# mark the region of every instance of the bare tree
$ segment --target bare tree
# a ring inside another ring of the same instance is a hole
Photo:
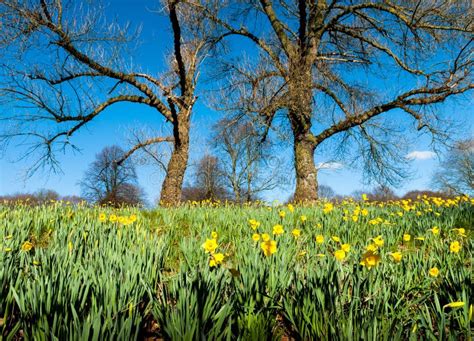
[[[194,185],[202,194],[202,200],[206,199],[215,200],[224,200],[228,198],[228,194],[225,187],[223,174],[218,157],[209,155],[205,155],[196,163],[196,170],[194,175],[195,179],[195,183]]]
[[[96,158],[85,173],[83,179],[80,183],[83,197],[92,202],[103,204],[109,204],[115,206],[119,206],[124,204],[133,205],[144,204],[143,192],[138,185],[137,176],[132,160],[128,159],[119,164],[115,161],[122,158],[125,152],[119,146],[112,146],[104,148],[101,152],[96,155]]]
[[[3,202],[5,204],[13,205],[21,203],[33,206],[38,205],[49,204],[54,202],[60,199],[60,195],[56,191],[48,189],[40,189],[33,193],[17,193],[9,195],[0,196],[0,202]]]
[[[39,189],[35,194],[36,200],[43,203],[60,200],[60,196],[56,191],[49,189]]]
[[[204,190],[204,189],[198,187],[188,183],[183,186],[181,200],[184,202],[194,201],[199,202],[205,200],[206,200],[206,194]]]
[[[402,199],[405,199],[418,200],[425,197],[435,197],[448,198],[450,197],[448,193],[429,190],[413,190],[409,191],[403,195]]]
[[[61,196],[55,191],[50,189],[41,189],[33,193],[17,193],[9,195],[0,196],[0,202],[13,206],[19,204],[35,206],[36,205],[51,204],[57,202],[57,201],[68,202],[71,204],[78,204],[84,201],[84,198],[79,197],[75,195],[71,195]]]
[[[244,63],[229,59],[223,64],[229,81],[223,89],[230,111],[239,108],[269,126],[274,126],[278,113],[284,116],[283,125],[291,127],[296,177],[295,201],[315,200],[317,196],[317,171],[314,160],[315,151],[328,141],[337,142],[334,151],[349,158],[351,154],[350,146],[356,146],[358,151],[353,161],[363,166],[367,177],[394,184],[405,176],[402,142],[407,135],[407,129],[400,129],[400,116],[407,115],[402,123],[414,122],[413,127],[432,136],[434,142],[443,142],[448,136],[447,125],[434,105],[474,88],[471,76],[472,58],[472,7],[470,1],[435,1],[413,0],[396,1],[302,0],[295,1],[243,0],[218,10],[193,1],[189,1],[230,35],[243,37],[256,47],[259,56]]]
[[[438,170],[434,173],[433,181],[436,187],[441,190],[449,193],[460,194],[468,194],[472,195],[474,192],[474,138],[459,141],[447,152],[446,157],[442,161]]]
[[[328,199],[333,199],[336,195],[335,191],[329,186],[327,185],[319,185],[318,188],[318,196],[319,198]]]
[[[74,205],[76,205],[86,201],[85,199],[79,196],[75,195],[67,195],[62,197],[61,197],[60,201],[61,200],[64,202],[68,202]]]
[[[118,165],[138,151],[150,146],[163,143],[172,145],[172,153],[166,167],[166,173],[161,192],[161,201],[165,204],[176,204],[180,200],[182,184],[188,161],[190,121],[194,104],[197,98],[195,92],[201,63],[215,42],[209,35],[211,24],[194,13],[188,5],[178,0],[163,0],[163,11],[168,15],[172,31],[173,49],[168,59],[169,68],[161,74],[146,73],[127,61],[127,51],[135,40],[136,34],[114,22],[108,25],[102,16],[107,9],[96,8],[92,2],[64,2],[60,0],[39,0],[35,1],[3,0],[0,4],[0,12],[2,36],[0,43],[2,57],[0,99],[8,105],[2,119],[11,124],[0,137],[6,143],[17,137],[29,146],[25,156],[38,157],[29,171],[33,172],[44,166],[55,168],[59,166],[54,153],[75,147],[70,138],[110,107],[118,103],[129,102],[152,108],[162,117],[156,121],[168,124],[173,132],[168,136],[150,136],[139,141],[118,160]]]
[[[385,185],[380,185],[373,189],[368,195],[368,199],[374,201],[382,201],[397,200],[398,198],[397,196],[391,188]]]
[[[272,154],[272,146],[269,139],[262,141],[261,133],[254,124],[248,121],[236,120],[229,118],[224,118],[215,124],[213,128],[213,135],[211,143],[219,158],[222,174],[233,194],[236,202],[248,202],[257,199],[259,195],[263,192],[274,189],[283,183],[282,178],[282,173],[279,167],[279,159]]]

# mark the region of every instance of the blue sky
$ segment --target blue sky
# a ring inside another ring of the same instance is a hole
[[[24,179],[24,171],[29,165],[28,161],[13,162],[21,156],[22,149],[12,144],[0,160],[0,195],[22,192],[32,192],[42,188],[51,188],[63,195],[80,194],[79,182],[84,172],[95,156],[104,146],[115,144],[126,146],[127,133],[132,127],[149,127],[160,129],[162,121],[159,115],[141,106],[126,104],[120,104],[110,108],[74,137],[73,142],[82,150],[77,153],[68,153],[64,155],[57,155],[62,167],[62,174],[50,174],[46,172],[40,172],[28,179]],[[111,0],[109,15],[124,23],[124,17],[134,25],[144,25],[140,39],[142,45],[133,53],[134,61],[152,71],[162,70],[164,55],[170,44],[167,18],[152,12],[158,1],[135,0],[132,7],[130,0]],[[420,138],[410,148],[410,152],[414,152],[411,167],[414,175],[404,183],[403,187],[396,188],[396,192],[400,194],[413,189],[430,189],[431,175],[438,165],[438,159],[432,152],[431,146],[426,138]],[[360,171],[343,164],[329,163],[319,173],[319,183],[331,186],[339,194],[347,195],[356,190],[366,188]],[[210,125],[221,117],[218,113],[212,111],[205,103],[205,98],[201,97],[196,106],[192,123],[192,133],[191,162],[207,151],[206,142]],[[150,202],[154,201],[159,195],[163,174],[158,168],[150,166],[138,167],[139,182],[146,192]],[[457,104],[451,100],[439,109],[448,111],[465,121],[465,129],[459,133],[465,137],[474,135],[472,111],[466,104],[473,103],[469,100]],[[292,193],[292,187],[271,191],[264,196],[268,200],[278,199],[283,201]],[[291,147],[288,146],[280,149],[279,153],[290,163],[291,159]],[[318,154],[315,163],[320,164],[331,160],[330,155]]]

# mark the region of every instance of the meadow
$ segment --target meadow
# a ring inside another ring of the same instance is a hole
[[[470,340],[473,336],[473,245],[474,199],[463,197],[448,199],[422,197],[417,200],[404,200],[386,203],[346,200],[338,204],[323,201],[308,208],[294,205],[256,205],[241,207],[216,203],[196,203],[172,209],[140,210],[136,208],[115,209],[59,202],[38,206],[0,204],[0,331],[4,340],[127,340],[136,339],[211,340],[278,340],[291,338],[298,340],[390,340],[394,339],[433,340]]]

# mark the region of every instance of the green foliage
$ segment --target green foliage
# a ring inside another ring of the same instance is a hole
[[[175,340],[278,340],[285,334],[297,340],[398,339],[469,339],[473,337],[472,232],[473,216],[472,201],[458,199],[453,201],[425,200],[418,203],[396,202],[389,205],[347,202],[326,211],[320,206],[292,209],[284,207],[211,207],[201,206],[151,210],[74,207],[63,204],[43,206],[0,206],[0,331],[3,339],[131,340],[152,336]],[[370,269],[359,264],[367,247],[380,234],[385,242],[377,251],[381,262]],[[213,268],[209,263],[212,258],[201,246],[216,231],[217,253],[224,255],[224,261]],[[268,257],[263,254],[259,241],[252,240],[253,233],[267,234],[278,243],[276,252]],[[336,260],[334,253],[344,242],[351,245],[343,261]],[[272,235],[275,224],[282,224],[285,231],[282,235]],[[457,240],[461,246],[460,252],[450,252],[450,244]],[[249,226],[248,219],[258,220],[261,224],[254,230]],[[402,252],[401,262],[393,261],[391,252]],[[429,276],[429,270],[436,266],[440,272],[438,277]],[[324,235],[324,243],[315,242],[315,235]],[[302,232],[297,238],[291,233],[295,227]],[[463,302],[461,307],[449,307],[451,302]],[[411,234],[411,241],[403,241],[402,234]],[[340,237],[340,242],[332,241],[331,236]],[[282,219],[279,215],[281,210],[287,213]],[[436,226],[440,233],[429,231]]]

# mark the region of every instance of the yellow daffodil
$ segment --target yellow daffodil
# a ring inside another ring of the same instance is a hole
[[[436,267],[434,267],[429,270],[429,275],[432,277],[438,277],[439,275],[439,269]]]
[[[225,257],[224,254],[220,253],[216,253],[211,255],[211,260],[210,258],[209,265],[210,267],[214,267],[218,265],[222,264],[223,261]]]
[[[101,213],[99,216],[99,221],[101,222],[105,222],[107,219],[107,217],[105,213]]]
[[[384,241],[381,235],[378,236],[374,238],[373,239],[374,244],[378,247],[382,247],[384,245]]]
[[[453,241],[452,243],[451,241],[450,248],[450,252],[453,253],[458,253],[460,251],[461,247],[459,242],[457,241]]]
[[[351,248],[350,244],[344,243],[346,244],[342,244],[341,246],[341,249],[347,253],[349,252]]]
[[[377,245],[373,244],[370,244],[366,246],[366,251],[370,251],[373,252],[377,251],[378,248]]]
[[[116,222],[118,218],[117,217],[115,214],[111,214],[113,215],[110,215],[109,220],[111,222]]]
[[[284,233],[284,230],[282,225],[278,224],[273,227],[273,234],[275,235],[279,235]]]
[[[291,203],[287,205],[288,210],[292,213],[294,212],[294,207]]]
[[[332,211],[334,207],[332,203],[326,203],[323,208],[323,212],[326,214]]]
[[[393,261],[397,263],[401,262],[402,258],[402,253],[400,252],[392,252],[394,253],[390,253],[391,258],[392,256]]]
[[[292,232],[293,237],[298,238],[301,234],[301,230],[299,229],[293,229]]]
[[[325,239],[323,235],[317,235],[316,238],[316,242],[319,244],[325,243],[324,242]]]
[[[218,233],[214,231],[212,231],[211,234],[211,238],[216,239],[218,238]]]
[[[279,216],[280,218],[284,218],[286,214],[286,212],[284,211],[279,211]]]
[[[307,220],[307,216],[306,215],[302,215],[300,218],[301,222],[303,223]]]
[[[261,248],[263,251],[265,256],[269,256],[277,252],[277,245],[276,241],[272,240],[268,240],[261,243]]]
[[[438,235],[440,230],[439,229],[436,225],[435,227],[434,227],[428,230],[432,233],[434,234],[432,235]]]
[[[218,246],[216,239],[212,238],[214,239],[206,239],[205,243],[202,244],[202,248],[204,248],[206,253],[214,253]]]
[[[260,235],[258,233],[254,233],[252,236],[253,241],[258,242],[260,239]]]
[[[406,234],[406,232],[403,236],[403,241],[408,242],[411,240],[411,236],[410,234]]]
[[[466,237],[466,235],[467,237],[466,232],[464,228],[456,228],[458,229],[454,229],[458,234],[458,235],[462,237]]]
[[[29,251],[33,248],[33,244],[31,242],[27,241],[25,241],[22,246],[22,248],[21,246],[22,251],[28,252]]]
[[[346,256],[346,252],[343,250],[338,250],[334,252],[334,255],[337,260],[340,261],[344,260]]]
[[[362,259],[360,263],[361,265],[366,267],[370,269],[373,267],[377,266],[377,265],[380,261],[381,257],[377,254],[372,251],[368,251],[363,254]]]
[[[250,219],[249,221],[250,227],[254,230],[255,230],[260,226],[260,222],[254,219]]]
[[[266,242],[270,240],[271,239],[269,234],[265,233],[263,235],[262,233],[262,237],[261,235],[263,241]]]
[[[340,242],[340,238],[336,236],[332,236],[331,239],[336,242]]]

